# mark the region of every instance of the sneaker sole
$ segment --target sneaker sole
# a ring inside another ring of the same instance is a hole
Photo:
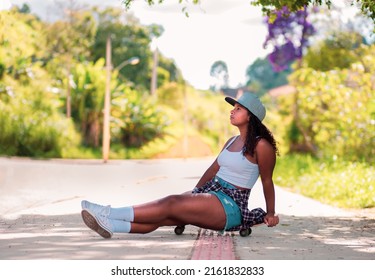
[[[107,239],[112,237],[112,233],[104,227],[96,220],[95,216],[91,214],[88,210],[82,210],[81,213],[82,218],[85,224],[91,229],[96,232],[101,236]]]

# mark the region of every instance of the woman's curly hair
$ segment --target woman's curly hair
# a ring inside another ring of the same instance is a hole
[[[269,129],[252,113],[248,110],[249,113],[251,117],[247,128],[248,128],[247,133],[246,139],[243,151],[244,154],[248,154],[252,156],[254,156],[256,146],[259,140],[263,138],[264,139],[268,141],[272,146],[276,154],[279,154],[276,142],[273,135]]]

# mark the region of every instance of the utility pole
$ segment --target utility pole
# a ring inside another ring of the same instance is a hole
[[[107,38],[106,47],[106,79],[105,90],[104,107],[103,130],[102,156],[105,164],[109,158],[110,146],[110,123],[111,101],[111,90],[110,86],[111,80],[111,75],[113,68],[111,60],[111,55],[112,51],[110,34]],[[131,58],[123,62],[113,69],[119,71],[125,66],[129,64],[134,65],[138,64],[140,60],[138,57],[131,57]]]
[[[154,96],[156,94],[157,84],[157,76],[158,58],[158,48],[156,47],[154,51],[153,58],[153,66],[152,70],[151,85],[151,92],[150,90],[151,96]]]
[[[102,146],[103,159],[104,163],[106,163],[109,157],[110,143],[110,106],[111,94],[110,90],[111,74],[112,69],[111,58],[111,41],[110,36],[107,37],[106,48],[106,84],[105,91],[104,108],[103,131],[103,148]]]

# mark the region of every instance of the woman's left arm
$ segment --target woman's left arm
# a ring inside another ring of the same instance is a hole
[[[265,139],[261,139],[258,143],[255,150],[260,175],[263,188],[264,195],[266,203],[266,209],[267,213],[264,220],[265,224],[270,227],[275,226],[279,223],[279,219],[277,215],[275,215],[275,190],[273,180],[273,172],[276,162],[276,154],[273,148],[269,142]]]

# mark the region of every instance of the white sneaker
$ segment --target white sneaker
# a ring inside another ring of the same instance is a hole
[[[86,200],[82,200],[81,202],[81,206],[83,210],[90,210],[90,212],[95,214],[96,215],[103,214],[103,209],[107,207],[111,208],[110,207],[110,205],[106,206],[101,205],[90,202]],[[109,211],[108,214],[106,215],[109,215]]]
[[[96,232],[101,236],[104,238],[111,238],[113,234],[113,226],[108,218],[109,210],[109,206],[103,208],[103,211],[98,214],[98,215],[94,213],[89,209],[85,209],[81,211],[81,215],[84,222],[89,228]]]

